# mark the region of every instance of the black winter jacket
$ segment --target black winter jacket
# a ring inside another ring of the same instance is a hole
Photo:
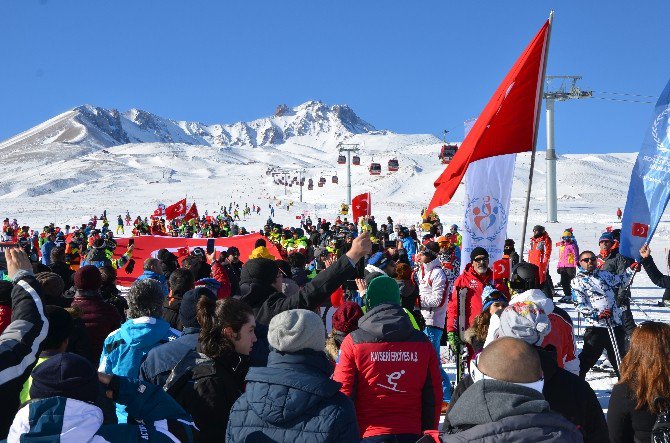
[[[670,300],[670,276],[663,275],[655,264],[654,259],[650,256],[646,258],[642,258],[641,263],[653,284],[661,288],[665,288],[666,289],[663,295],[663,300]]]
[[[649,412],[647,408],[640,410],[635,409],[636,403],[635,395],[627,384],[617,384],[613,387],[608,407],[607,423],[608,425],[610,438],[612,443],[637,442],[651,442],[651,431],[656,419],[656,415]]]
[[[195,365],[190,368],[186,374],[180,376],[188,376],[188,381],[177,388],[166,386],[168,391],[193,418],[196,425],[200,431],[196,442],[221,442],[224,438],[229,419],[229,415],[234,403],[243,394],[245,378],[249,369],[249,358],[231,351],[215,359],[211,359],[203,354],[192,351],[185,359],[194,361]],[[181,375],[175,374],[176,379]],[[197,358],[193,359],[193,353]]]
[[[39,294],[42,290],[41,286],[30,271],[19,271],[14,277],[14,287],[11,292],[12,304],[12,321],[0,336],[0,438],[5,438],[8,433],[10,426],[20,406],[19,395],[24,383],[28,378],[34,367],[48,331],[48,321],[44,314],[42,302]]]
[[[581,431],[585,442],[609,442],[607,423],[601,407],[594,392],[588,383],[576,375],[558,367],[555,354],[539,348],[538,352],[544,377],[544,384],[543,393],[552,410],[562,415],[576,425]],[[466,389],[473,384],[471,379],[468,375],[458,385],[452,396],[451,407],[457,402]],[[443,430],[447,430],[451,425],[447,416],[444,423]]]
[[[634,260],[624,256],[619,253],[619,249],[617,248],[611,250],[606,258],[604,258],[604,262],[600,269],[617,275],[625,272],[632,264]],[[623,284],[617,291],[617,305],[621,306],[623,300],[630,299],[631,295],[630,289],[625,288]],[[597,258],[602,259],[600,255]]]
[[[256,332],[257,341],[254,345],[251,356],[251,366],[266,366],[269,350],[269,344],[267,340],[267,329],[272,318],[279,313],[294,309],[304,309],[313,310],[329,302],[330,295],[341,285],[355,276],[355,269],[347,256],[343,255],[337,261],[317,275],[313,280],[308,283],[295,295],[289,297],[267,284],[250,278],[243,267],[240,287],[243,301],[250,305],[254,312],[257,324]]]

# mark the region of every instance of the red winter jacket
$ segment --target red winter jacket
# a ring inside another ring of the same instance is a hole
[[[548,315],[550,321],[551,329],[550,333],[546,336],[541,345],[543,348],[548,345],[552,345],[556,348],[557,354],[557,362],[559,367],[567,370],[579,376],[579,361],[576,355],[576,348],[573,324],[568,314],[562,309],[555,306],[553,312]]]
[[[528,261],[533,264],[539,267],[540,275],[540,283],[543,283],[546,277],[546,272],[548,268],[552,249],[552,240],[546,232],[541,237],[532,237],[530,240],[530,248],[528,254]]]
[[[92,355],[88,358],[97,365],[99,361],[104,341],[109,334],[119,328],[122,322],[122,319],[116,307],[104,301],[101,296],[83,297],[76,295],[73,300],[71,306],[79,311],[80,317],[84,323],[90,339]]]
[[[359,329],[346,336],[340,348],[340,357],[333,376],[334,380],[342,383],[341,391],[354,401],[359,426],[362,438],[380,435],[397,434],[422,434],[423,430],[437,429],[442,401],[441,379],[438,364],[437,354],[425,334],[413,328],[408,316],[400,305],[382,304],[370,310],[359,321]]]
[[[217,299],[221,299],[230,297],[232,293],[232,287],[226,269],[222,266],[220,262],[215,261],[211,266],[211,273],[213,278],[219,282],[221,286],[219,288],[217,292]]]
[[[482,310],[482,301],[481,296],[483,289],[486,285],[493,285],[499,290],[509,299],[508,290],[502,282],[494,281],[491,268],[483,275],[477,274],[474,270],[471,263],[466,265],[462,274],[455,280],[448,304],[446,328],[447,332],[458,332],[459,314],[459,307],[458,294],[461,289],[467,288],[467,294],[465,298],[465,325],[462,330],[464,331],[472,325],[474,319]]]
[[[0,305],[0,334],[2,333],[11,322],[11,317],[12,311],[11,307],[2,305]]]

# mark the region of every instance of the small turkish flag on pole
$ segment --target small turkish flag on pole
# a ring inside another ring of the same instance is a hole
[[[186,214],[186,199],[184,198],[176,203],[165,208],[165,214],[167,219],[170,220]]]
[[[198,219],[199,215],[195,202],[194,202],[187,211],[184,216],[184,221],[188,221],[192,219]]]
[[[503,258],[493,263],[493,276],[494,280],[501,279],[510,279],[510,258]]]
[[[371,215],[371,197],[369,192],[362,194],[358,195],[352,199],[352,212],[354,223],[357,223],[359,218],[367,215]]]
[[[631,235],[633,236],[645,238],[648,236],[649,229],[649,225],[641,223],[637,223],[635,222],[633,223],[632,224],[631,231]]]

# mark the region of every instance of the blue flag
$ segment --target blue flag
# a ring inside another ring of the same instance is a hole
[[[667,83],[656,104],[652,120],[633,169],[625,209],[623,215],[620,248],[620,253],[625,256],[633,258],[639,258],[639,250],[643,244],[650,242],[670,198],[670,82]]]

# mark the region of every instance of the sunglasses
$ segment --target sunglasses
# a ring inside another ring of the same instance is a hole
[[[472,260],[479,263],[485,262],[488,262],[489,260],[489,258],[487,257],[477,257]]]
[[[562,237],[562,240],[567,241],[572,239],[572,237]]]
[[[595,257],[591,257],[589,258],[584,258],[579,260],[582,262],[587,262],[585,263],[592,262],[596,262],[597,260],[597,258]]]

